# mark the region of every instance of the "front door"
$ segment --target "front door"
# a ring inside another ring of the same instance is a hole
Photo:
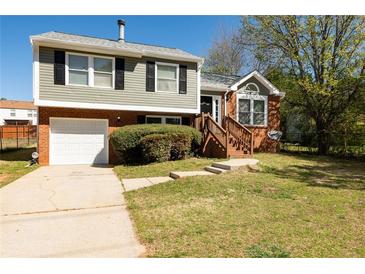
[[[219,96],[210,96],[206,95],[208,96],[201,96],[201,112],[204,113],[209,113],[218,124],[221,124],[221,97]]]
[[[201,96],[201,112],[204,113],[210,113],[208,114],[213,115],[213,98],[210,96]]]

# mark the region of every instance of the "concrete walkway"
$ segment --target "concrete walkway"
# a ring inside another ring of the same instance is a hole
[[[145,249],[137,242],[124,201],[120,182],[110,167],[93,167],[81,165],[75,166],[54,166],[42,167],[26,175],[14,182],[0,189],[0,205],[1,209],[0,252],[1,257],[139,257]]]
[[[122,179],[122,184],[124,187],[125,191],[129,191],[147,187],[157,184],[167,182],[176,179],[195,176],[208,176],[215,175],[235,170],[241,170],[245,172],[247,171],[251,171],[255,172],[260,170],[258,166],[259,161],[255,159],[249,158],[231,159],[226,161],[216,162],[209,166],[205,166],[204,170],[192,171],[171,171],[169,177],[152,177],[140,178],[126,179]]]

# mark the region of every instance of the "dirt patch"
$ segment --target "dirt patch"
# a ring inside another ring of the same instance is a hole
[[[3,182],[8,178],[9,178],[10,175],[8,174],[0,174],[0,183]]]

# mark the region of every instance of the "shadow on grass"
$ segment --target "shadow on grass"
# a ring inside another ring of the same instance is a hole
[[[281,178],[292,179],[306,184],[310,186],[319,187],[324,187],[336,189],[365,190],[365,163],[358,161],[354,161],[334,159],[330,157],[302,156],[296,156],[300,159],[312,162],[313,163],[300,165],[301,164],[291,164],[284,168],[278,168],[270,166],[263,166],[263,172],[273,174]]]
[[[0,160],[7,161],[27,161],[31,160],[31,154],[37,149],[34,147],[29,147],[31,148],[13,149],[9,149],[1,152],[0,156]]]

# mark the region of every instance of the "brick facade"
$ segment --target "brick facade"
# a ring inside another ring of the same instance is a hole
[[[107,119],[109,122],[108,134],[112,133],[115,129],[126,125],[137,124],[137,115],[156,115],[177,116],[177,114],[165,113],[152,113],[128,111],[101,110],[91,109],[62,108],[50,107],[39,107],[38,113],[39,117],[38,137],[38,141],[39,163],[42,165],[49,165],[49,142],[50,126],[49,128],[50,121],[50,117],[79,118]],[[109,163],[111,164],[116,163],[117,159],[110,143],[109,145]],[[188,116],[192,118],[193,115],[183,115],[184,117]],[[117,120],[119,116],[121,120]]]
[[[280,130],[280,96],[268,95],[268,123],[267,127],[257,126],[246,126],[249,130],[253,131],[254,139],[254,147],[255,151],[268,152],[277,152],[278,148],[278,142],[272,140],[267,137],[267,133],[272,130]],[[227,107],[227,114],[233,116],[231,117],[236,117],[236,93],[232,93],[228,96]]]
[[[92,109],[61,108],[51,107],[39,107],[38,112],[39,117],[38,138],[39,163],[42,165],[49,165],[49,151],[50,117],[81,118],[107,119],[109,123],[108,134],[112,133],[116,129],[125,125],[137,124],[137,115],[158,115],[175,116],[178,114],[164,113],[152,113],[128,111],[100,110]],[[254,133],[254,147],[255,151],[277,152],[278,142],[271,140],[267,137],[267,133],[271,130],[280,130],[280,97],[276,96],[270,95],[268,99],[268,127],[253,127],[247,126]],[[228,97],[227,106],[227,114],[236,117],[236,97],[235,93],[231,93]],[[112,164],[117,162],[116,155],[113,150],[111,144],[109,144],[109,163]],[[183,115],[190,117],[193,122],[193,115]],[[224,107],[222,105],[222,112],[224,111]],[[223,118],[224,113],[222,113]]]

